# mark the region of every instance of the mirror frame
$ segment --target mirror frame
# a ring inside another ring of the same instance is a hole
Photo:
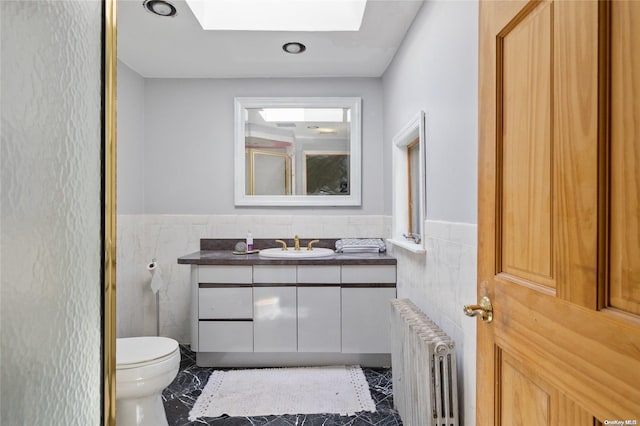
[[[235,97],[235,105],[234,134],[235,144],[234,155],[235,173],[234,188],[235,206],[361,206],[362,174],[361,159],[362,151],[361,122],[361,97]],[[245,131],[244,110],[251,108],[274,108],[272,107],[291,108],[351,108],[350,140],[349,144],[350,164],[350,195],[246,195],[245,141]]]

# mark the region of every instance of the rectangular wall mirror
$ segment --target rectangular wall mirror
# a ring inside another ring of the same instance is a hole
[[[361,206],[361,99],[352,97],[323,98],[251,98],[243,97],[235,99],[235,205],[243,206]]]

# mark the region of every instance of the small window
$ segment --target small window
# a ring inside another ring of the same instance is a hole
[[[407,147],[407,161],[408,171],[407,175],[408,179],[408,225],[407,234],[421,235],[420,210],[419,212],[420,200],[420,160],[420,149],[419,138],[415,138]]]
[[[404,127],[393,139],[394,148],[393,152],[394,182],[393,186],[394,190],[393,198],[394,202],[393,211],[393,234],[390,242],[416,252],[424,252],[424,224],[426,208],[425,185],[425,114],[421,112]]]

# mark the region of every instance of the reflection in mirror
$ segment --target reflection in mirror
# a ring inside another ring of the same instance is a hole
[[[349,153],[345,151],[340,152],[322,151],[304,151],[303,184],[303,193],[310,195],[349,195]]]
[[[266,150],[259,150],[251,148],[247,148],[246,153],[246,159],[247,163],[246,170],[247,175],[246,184],[247,195],[291,195],[291,172],[289,155],[285,152],[281,152]],[[256,180],[256,175],[261,177]]]
[[[360,98],[236,98],[236,205],[360,205]]]

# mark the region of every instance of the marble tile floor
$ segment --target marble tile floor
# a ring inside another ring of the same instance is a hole
[[[369,384],[372,397],[376,405],[376,413],[363,412],[351,417],[332,414],[294,415],[250,417],[232,417],[224,416],[216,418],[202,418],[190,423],[188,419],[189,412],[200,394],[214,368],[206,368],[195,366],[195,354],[187,346],[181,345],[181,361],[180,370],[176,378],[172,383],[163,393],[163,400],[169,426],[203,425],[220,426],[335,426],[341,425],[354,426],[389,426],[402,425],[401,419],[393,406],[391,383],[391,370],[383,368],[362,368]]]

